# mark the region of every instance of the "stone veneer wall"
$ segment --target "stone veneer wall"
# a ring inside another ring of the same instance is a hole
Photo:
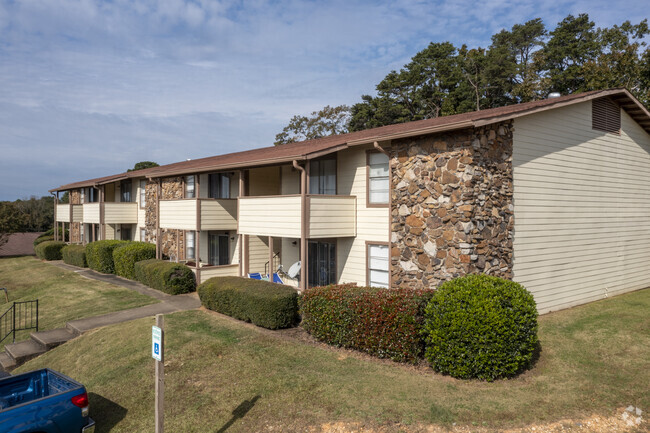
[[[71,243],[81,243],[81,223],[77,222],[71,222],[70,225],[69,234]],[[69,194],[69,201],[70,205],[81,205],[81,190],[71,190]]]
[[[508,121],[478,128],[393,141],[391,151],[392,190],[391,225],[391,274],[393,287],[434,287],[444,281],[470,273],[483,273],[512,279],[513,238],[514,220],[512,162],[512,122]]]
[[[161,229],[161,251],[164,256],[173,257],[180,259],[184,258],[184,234],[182,230],[166,229]],[[161,200],[178,199],[183,199],[183,186],[182,177],[172,177],[170,178],[165,178],[161,180]]]
[[[147,242],[156,243],[157,212],[157,207],[158,183],[155,181],[147,180],[145,187],[145,241]]]

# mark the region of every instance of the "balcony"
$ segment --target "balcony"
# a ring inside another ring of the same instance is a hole
[[[294,238],[301,238],[301,195],[286,195],[281,196],[239,197],[239,234]],[[307,208],[306,237],[311,239],[356,236],[356,196],[328,195],[307,195]]]
[[[137,209],[139,205],[135,202],[104,202],[104,224],[137,224],[138,220]]]
[[[237,230],[237,199],[217,199],[201,198],[196,199],[164,200],[160,202],[160,227],[167,229],[190,230]]]
[[[64,222],[68,223],[73,222],[82,222],[83,218],[83,209],[82,205],[57,204],[56,215],[56,222]],[[71,219],[71,210],[72,212],[72,222]]]
[[[100,203],[84,203],[83,206],[83,219],[84,223],[89,224],[100,224]]]

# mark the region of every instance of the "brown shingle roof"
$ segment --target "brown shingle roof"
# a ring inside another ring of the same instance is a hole
[[[27,255],[35,255],[33,243],[43,232],[31,232],[29,233],[14,233],[9,235],[6,243],[0,247],[0,257],[22,256]]]
[[[610,89],[593,91],[478,111],[391,125],[360,131],[278,146],[274,146],[180,162],[165,165],[135,172],[138,176],[161,177],[202,172],[269,165],[313,158],[327,153],[331,153],[351,146],[394,139],[478,126],[527,115],[537,112],[560,107],[602,97],[608,97],[614,100],[650,134],[650,113],[627,89]],[[107,183],[117,180],[128,172],[118,175],[65,185],[54,190],[59,191],[75,187],[88,186],[87,182]]]

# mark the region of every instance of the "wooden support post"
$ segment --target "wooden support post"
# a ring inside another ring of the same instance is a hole
[[[307,273],[308,268],[307,263],[308,258],[307,254],[307,192],[308,182],[306,169],[300,166],[297,161],[293,160],[293,167],[300,171],[301,175],[301,183],[300,187],[301,201],[301,227],[300,250],[300,257],[301,265],[299,286],[301,290],[305,290],[308,284]]]
[[[156,314],[156,326],[161,329],[160,361],[156,360],[155,363],[155,433],[164,433],[164,322],[162,314]]]
[[[269,262],[268,273],[269,281],[273,282],[273,272],[274,274],[273,265],[273,237],[269,235],[268,239],[269,247]]]

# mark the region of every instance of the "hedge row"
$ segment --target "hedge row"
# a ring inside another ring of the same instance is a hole
[[[61,250],[66,244],[60,241],[45,241],[35,246],[35,252],[38,258],[49,261],[54,260],[61,260],[62,258]]]
[[[33,244],[35,248],[38,245],[43,242],[49,241],[53,241],[54,240],[54,236],[49,235],[43,236],[45,235],[42,235],[40,236],[34,240]]]
[[[128,243],[130,241],[112,240],[101,240],[86,244],[86,258],[88,266],[94,270],[103,273],[115,273],[115,267],[113,259],[113,252],[115,249]]]
[[[87,267],[86,254],[86,247],[82,245],[66,245],[61,251],[63,261],[68,264],[79,267]]]
[[[316,338],[329,344],[359,350],[379,357],[405,362],[415,362],[422,357],[424,346],[421,334],[424,322],[424,309],[435,291],[427,289],[422,290],[402,289],[389,290],[375,287],[360,287],[344,285],[309,288],[300,299],[300,310],[302,317],[302,326]]]
[[[258,326],[270,329],[278,329],[294,326],[298,321],[297,291],[290,287],[265,281],[239,277],[213,277],[202,283],[197,290],[203,306],[209,309],[228,315],[237,319],[253,323]]]
[[[120,276],[130,279],[135,279],[135,263],[144,260],[156,258],[156,246],[153,244],[145,242],[130,242],[121,246],[120,246],[113,251],[112,255],[115,273]]]
[[[134,270],[134,275],[136,280],[148,286],[172,295],[191,292],[195,291],[196,287],[195,275],[190,268],[185,265],[177,263],[155,259],[150,259],[135,263]]]
[[[427,348],[426,357],[436,371],[458,378],[476,378],[490,381],[499,378],[512,376],[529,367],[538,346],[536,305],[532,295],[518,283],[486,275],[468,275],[441,285],[427,307],[425,331]]]

